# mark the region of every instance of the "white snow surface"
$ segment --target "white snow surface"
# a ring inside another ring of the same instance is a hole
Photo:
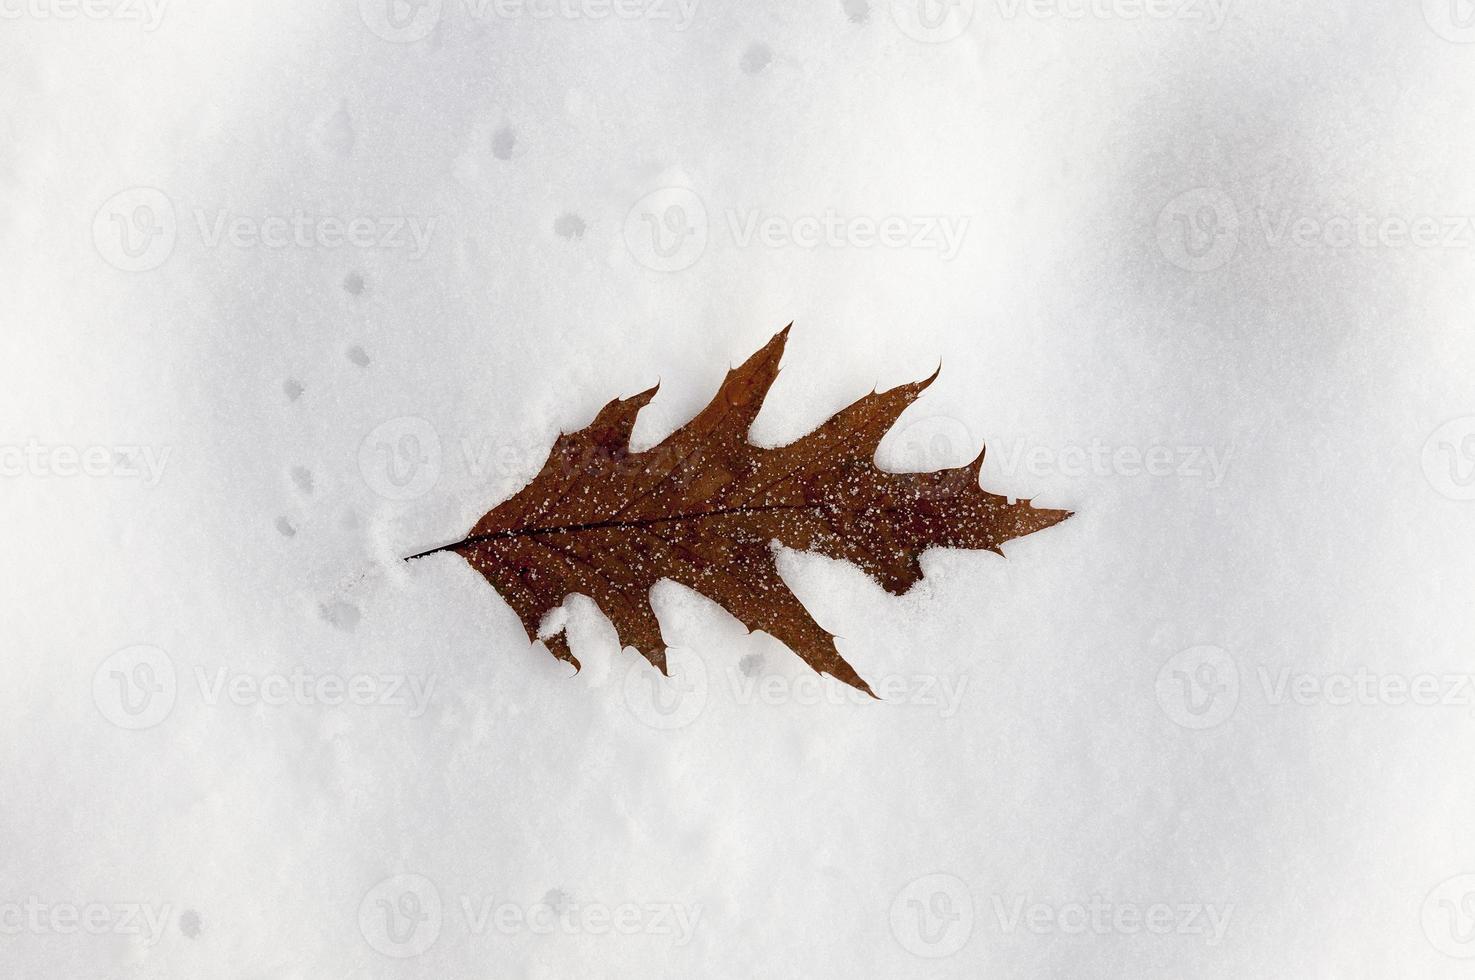
[[[1468,975],[1475,938],[1475,556],[1474,215],[1475,45],[1457,7],[1415,2],[856,0],[422,1],[6,0],[0,4],[0,623],[0,973],[7,977],[1451,977]],[[651,446],[699,411],[728,369],[793,320],[784,367],[752,434],[763,445],[792,440],[870,389],[942,373],[881,448],[894,470],[963,464],[987,441],[984,486],[1077,514],[996,554],[932,551],[915,590],[895,599],[848,564],[784,553],[784,578],[882,698],[856,698],[698,594],[665,583],[654,594],[674,669],[662,680],[583,598],[558,613],[585,668],[576,675],[526,638],[508,605],[458,557],[399,558],[453,540],[536,473],[556,435],[585,425],[604,402],[662,383],[635,436]]]

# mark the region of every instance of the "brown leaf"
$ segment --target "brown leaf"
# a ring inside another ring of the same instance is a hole
[[[984,454],[966,467],[926,473],[887,473],[873,465],[878,444],[900,415],[936,377],[865,396],[798,441],[772,450],[753,446],[746,436],[778,371],[788,327],[740,367],[730,371],[713,401],[686,425],[651,450],[634,454],[628,444],[638,411],[654,397],[656,388],[607,404],[586,429],[559,437],[541,472],[525,488],[484,516],[463,540],[413,557],[451,550],[465,558],[514,608],[532,641],[545,614],[573,593],[589,596],[609,616],[623,645],[632,646],[664,674],[665,645],[648,595],[659,579],[671,579],[714,599],[750,629],[761,629],[785,643],[813,668],[869,693],[870,688],[839,653],[829,632],[817,624],[779,576],[771,542],[855,563],[893,594],[902,595],[922,577],[919,556],[931,546],[999,551],[1003,542],[1051,526],[1071,515],[985,492],[977,485]],[[578,667],[562,632],[543,640],[553,655]]]

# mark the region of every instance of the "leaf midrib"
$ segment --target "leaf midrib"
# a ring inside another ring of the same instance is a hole
[[[662,524],[700,520],[727,515],[760,513],[784,510],[817,510],[830,505],[822,502],[810,504],[780,504],[730,507],[661,517],[629,520],[615,519],[557,526],[514,528],[473,536],[408,557],[406,561],[495,540],[554,534],[572,534],[595,530],[626,528],[642,528]]]

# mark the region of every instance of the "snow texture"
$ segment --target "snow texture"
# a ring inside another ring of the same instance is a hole
[[[1474,228],[1475,32],[1458,4],[1243,0],[340,0],[5,0],[0,5],[0,623],[0,974],[9,977],[1464,977],[1475,954],[1475,666]],[[842,563],[785,553],[784,577],[882,699],[855,696],[690,590],[655,590],[674,675],[664,681],[577,597],[544,626],[567,625],[581,674],[527,641],[513,613],[460,558],[398,559],[452,540],[535,473],[557,434],[586,424],[605,401],[662,383],[634,438],[647,447],[691,418],[727,371],[792,319],[787,361],[752,435],[767,446],[794,439],[864,392],[943,371],[882,446],[881,464],[903,470],[962,465],[988,442],[983,484],[1077,516],[994,554],[930,552],[924,581],[899,600]]]

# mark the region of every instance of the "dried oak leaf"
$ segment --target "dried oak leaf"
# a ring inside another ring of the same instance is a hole
[[[512,607],[535,642],[541,621],[570,594],[588,595],[610,617],[622,645],[633,647],[665,674],[665,644],[648,595],[658,580],[671,579],[714,599],[750,629],[761,629],[785,643],[813,668],[869,693],[870,689],[838,651],[832,635],[816,623],[778,574],[771,542],[855,563],[893,594],[902,595],[923,576],[918,557],[931,546],[999,551],[1003,542],[1056,524],[1071,515],[983,491],[978,484],[984,454],[967,467],[924,473],[888,473],[873,465],[878,444],[900,415],[936,377],[870,394],[853,403],[809,434],[786,446],[770,449],[752,445],[746,436],[775,377],[788,332],[787,327],[741,366],[730,371],[713,401],[697,416],[650,451],[632,453],[628,442],[639,410],[651,400],[657,388],[607,404],[587,428],[560,436],[541,472],[526,487],[484,516],[463,540],[412,557],[452,550],[468,561]],[[578,667],[563,632],[542,638],[553,655]]]

